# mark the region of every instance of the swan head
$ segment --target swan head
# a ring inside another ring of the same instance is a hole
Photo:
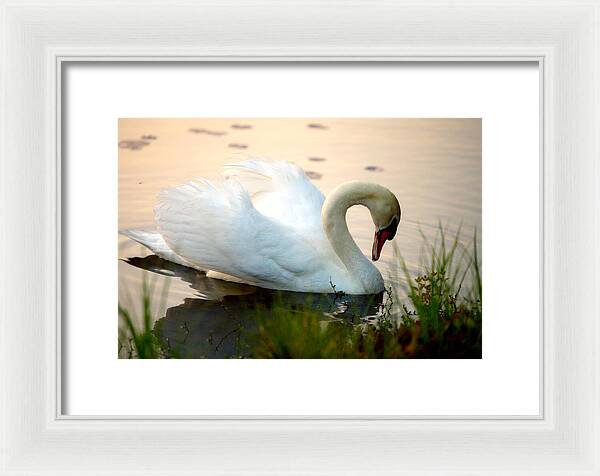
[[[349,235],[345,219],[345,215],[349,207],[356,205],[363,205],[369,209],[375,228],[375,234],[372,249],[372,261],[378,261],[385,242],[394,239],[401,217],[401,209],[397,198],[390,190],[383,186],[371,182],[351,181],[339,185],[329,194],[322,207],[322,217],[324,229],[338,256],[344,253],[345,248],[337,238],[338,228],[342,222],[346,232]]]
[[[376,191],[369,197],[365,201],[365,205],[369,208],[375,227],[375,232],[372,249],[372,260],[376,261],[380,258],[381,251],[386,241],[392,240],[395,236],[401,217],[401,210],[400,205],[395,195],[388,189],[379,185]]]

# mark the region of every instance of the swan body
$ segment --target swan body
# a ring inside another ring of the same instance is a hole
[[[384,242],[393,238],[400,219],[400,207],[394,194],[383,186],[366,182],[346,182],[335,188],[326,198],[310,181],[300,167],[284,161],[275,162],[251,160],[225,166],[224,180],[218,183],[200,179],[162,191],[154,211],[157,232],[124,229],[121,233],[142,244],[162,258],[206,272],[212,277],[247,283],[264,288],[304,292],[332,293],[336,290],[351,294],[375,294],[385,290],[381,273],[361,251],[350,235],[345,218],[347,209],[355,204],[369,207],[376,229],[371,259],[378,260]]]

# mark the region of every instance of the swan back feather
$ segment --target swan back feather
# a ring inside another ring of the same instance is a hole
[[[322,232],[322,237],[308,240],[301,230],[302,221],[297,222],[293,228],[286,222],[259,212],[253,203],[251,195],[233,174],[219,183],[199,179],[161,192],[155,211],[155,219],[160,233],[171,250],[187,261],[193,262],[197,267],[236,277],[255,285],[278,288],[283,281],[289,283],[290,289],[297,287],[301,277],[313,268],[317,270],[323,257],[322,248],[328,244]],[[279,187],[265,193],[279,194],[283,193]],[[303,286],[314,284],[309,280]],[[319,208],[317,218],[321,217]]]
[[[321,228],[321,210],[325,198],[323,194],[308,178],[302,168],[294,164],[283,161],[248,160],[241,163],[225,165],[224,175],[227,179],[234,178],[241,183],[250,195],[254,207],[261,213],[291,227],[315,230]]]

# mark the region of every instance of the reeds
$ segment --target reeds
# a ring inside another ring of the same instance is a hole
[[[400,333],[409,333],[411,337],[411,345],[405,350],[409,355],[435,357],[481,357],[482,319],[482,287],[480,261],[477,245],[477,233],[473,236],[471,249],[460,244],[460,229],[451,241],[447,239],[445,231],[440,225],[436,241],[431,244],[423,234],[426,251],[422,274],[415,277],[411,276],[407,264],[395,246],[396,260],[400,267],[405,279],[405,290],[412,310],[406,305],[402,306]]]
[[[153,305],[153,298],[155,286],[155,281],[148,282],[144,274],[142,280],[141,306],[141,326],[137,324],[133,312],[120,303],[118,304],[119,324],[119,344],[118,355],[129,358],[152,359],[170,357],[163,350],[159,344],[159,340],[153,331],[153,326],[156,316],[160,314],[165,307],[166,297],[168,293],[168,281],[163,288],[161,303],[156,310]],[[129,308],[133,309],[134,305]],[[131,302],[131,298],[127,299]]]

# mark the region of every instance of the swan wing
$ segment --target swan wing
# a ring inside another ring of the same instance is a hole
[[[230,177],[219,184],[199,179],[162,192],[155,210],[155,217],[158,229],[169,249],[198,268],[215,271],[239,278],[251,284],[280,289],[291,289],[282,283],[291,283],[318,270],[323,261],[321,250],[325,249],[318,236],[307,235],[279,220],[262,214],[254,207],[250,194],[238,180]]]
[[[315,232],[322,231],[321,218],[321,210],[325,198],[322,192],[314,186],[301,167],[286,161],[270,161],[257,159],[226,165],[224,174],[225,178],[234,178],[241,183],[250,195],[254,206],[260,213],[293,228],[301,228]]]

